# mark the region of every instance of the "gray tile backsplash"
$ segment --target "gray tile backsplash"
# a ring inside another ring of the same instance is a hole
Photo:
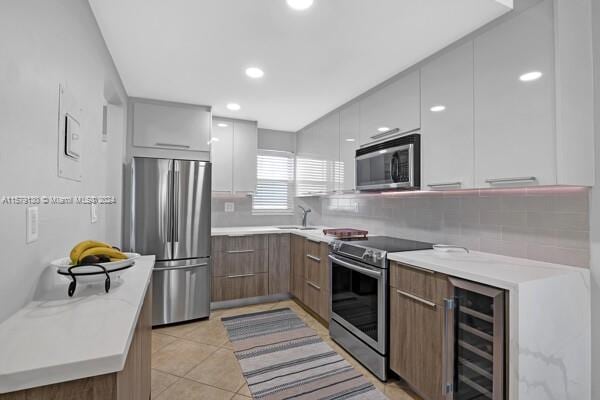
[[[316,197],[300,198],[295,201],[314,210],[309,217],[309,224],[366,229],[371,233],[388,235],[438,243],[453,244],[487,252],[583,267],[589,267],[589,189],[576,187],[456,191],[448,192],[409,192],[392,195],[343,195],[320,198]],[[300,224],[300,213],[286,216],[252,215],[251,198],[237,198],[233,199],[213,198],[213,227]],[[224,201],[234,201],[236,209],[233,213],[224,213]]]

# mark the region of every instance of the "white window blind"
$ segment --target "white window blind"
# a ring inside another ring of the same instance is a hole
[[[259,150],[257,157],[257,185],[253,201],[253,213],[276,214],[287,214],[293,212],[293,193],[294,171],[294,158],[292,153],[278,151],[264,150]]]
[[[296,196],[308,196],[317,194],[330,193],[341,188],[344,181],[344,163],[337,161],[316,159],[304,157],[298,157],[296,160]]]

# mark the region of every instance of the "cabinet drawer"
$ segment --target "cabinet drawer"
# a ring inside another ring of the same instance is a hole
[[[317,314],[321,315],[321,306],[322,290],[319,286],[314,284],[314,283],[309,281],[305,281],[304,288],[304,298],[303,302],[307,307]]]
[[[390,273],[390,286],[401,291],[418,297],[422,299],[439,305],[443,304],[444,299],[448,297],[449,293],[448,281],[446,276],[432,271],[406,265],[392,262]]]
[[[214,236],[212,239],[212,253],[221,252],[236,252],[250,250],[259,250],[268,248],[268,235],[246,235],[242,236]]]
[[[213,276],[219,277],[224,276],[245,274],[254,273],[268,273],[268,249],[259,249],[255,250],[249,249],[244,250],[230,250],[222,252],[213,252]]]
[[[321,258],[320,254],[320,242],[313,241],[308,239],[305,239],[304,248],[307,258],[317,259],[320,261]]]
[[[268,273],[263,273],[253,274],[247,274],[233,275],[226,277],[213,277],[212,301],[221,301],[255,297],[260,296],[266,296],[268,293]]]

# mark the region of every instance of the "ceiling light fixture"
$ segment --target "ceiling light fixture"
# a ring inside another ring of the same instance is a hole
[[[218,123],[217,126],[223,128],[228,127],[228,124],[224,123]]]
[[[445,110],[447,108],[443,105],[435,105],[437,106],[432,106],[430,109],[431,112],[441,112]]]
[[[261,78],[264,76],[264,72],[262,69],[255,67],[250,67],[245,70],[246,75],[251,78],[256,79]]]
[[[287,2],[288,6],[296,10],[305,10],[309,8],[313,5],[313,0],[287,0]]]
[[[377,130],[380,132],[386,132],[390,130],[390,128],[389,127],[381,126],[383,127],[379,127]]]
[[[537,71],[533,71],[524,74],[519,77],[520,81],[527,82],[534,81],[542,77],[542,72]]]
[[[239,104],[235,103],[228,103],[226,107],[230,110],[233,111],[238,111],[242,108],[241,107]]]

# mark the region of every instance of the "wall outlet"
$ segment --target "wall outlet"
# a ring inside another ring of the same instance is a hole
[[[235,211],[235,203],[233,202],[225,202],[224,205],[224,211],[230,213]]]
[[[31,243],[37,241],[39,236],[39,218],[38,207],[28,207],[26,215],[26,243]]]
[[[97,204],[93,203],[91,203],[90,206],[90,213],[91,223],[93,224],[97,222],[98,221]]]

